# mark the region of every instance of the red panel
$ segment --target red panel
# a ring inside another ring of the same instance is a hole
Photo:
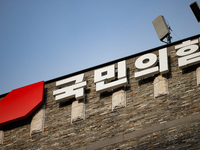
[[[44,81],[43,81],[23,87],[13,90],[1,100],[0,101],[0,126],[16,121],[27,118],[30,114],[34,112],[38,107],[42,105],[43,101],[44,85]]]

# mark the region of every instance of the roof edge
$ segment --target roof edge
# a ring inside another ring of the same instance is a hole
[[[179,43],[182,43],[183,41],[190,40],[200,37],[200,34],[187,38],[177,41],[173,42],[174,43],[167,44],[154,48],[144,51],[131,55],[124,57],[108,62],[92,67],[85,69],[72,73],[56,78],[49,80],[45,81],[45,84],[50,83],[55,81],[65,79],[63,78],[68,78],[68,77],[83,73],[88,71],[97,69],[98,68],[112,64],[123,60],[130,59],[130,58],[145,54],[145,53],[149,53],[153,51],[167,47],[169,47],[173,45],[175,45]]]
[[[45,81],[44,83],[46,84],[54,82],[58,80],[62,80],[62,79],[77,75],[78,74],[79,74],[90,71],[90,70],[94,70],[98,68],[112,64],[123,60],[130,59],[130,58],[145,54],[145,53],[149,53],[153,51],[167,47],[171,47],[170,46],[178,44],[184,42],[182,41],[190,40],[200,37],[200,34],[197,34],[197,35],[190,37],[177,41],[173,42],[169,44],[167,44],[154,48],[144,51],[131,55],[124,57],[108,62],[95,66],[85,69],[72,73],[59,77]],[[9,93],[4,93],[6,94],[2,94],[1,93],[0,98],[4,97]]]

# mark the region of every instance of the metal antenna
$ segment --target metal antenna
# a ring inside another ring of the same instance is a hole
[[[171,30],[170,26],[167,27],[169,28],[169,32],[166,38],[167,38],[167,43],[170,44],[171,42],[172,36],[170,36],[171,32],[170,31]]]
[[[172,31],[170,27],[171,26],[168,26],[169,30],[167,35],[166,36],[167,42],[163,41],[165,39],[160,40],[163,42],[167,44],[170,44],[171,42],[172,36],[169,34],[171,34],[170,29]]]
[[[160,14],[157,18],[152,21],[153,24],[158,36],[160,40],[161,41],[165,43],[170,44],[171,42],[172,37],[169,35],[171,34],[170,30],[170,26],[167,25],[163,16],[161,15]],[[166,37],[167,41],[168,42],[163,41]]]
[[[169,30],[170,35],[171,34],[170,29],[173,33],[177,38],[177,39],[181,40],[179,38],[173,31],[169,25],[169,21],[165,18],[165,19],[167,22],[167,23]]]
[[[170,29],[177,38],[178,39],[180,40],[180,38],[175,34],[171,28]]]

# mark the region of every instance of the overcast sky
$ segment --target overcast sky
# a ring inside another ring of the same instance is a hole
[[[14,89],[40,81],[45,81],[98,65],[117,59],[144,51],[166,44],[160,41],[153,26],[152,22],[158,15],[163,15],[175,34],[181,39],[187,38],[199,34],[200,28],[200,23],[198,23],[189,6],[194,0],[34,0],[30,1],[26,0],[0,0],[0,91],[0,95],[9,92]],[[172,32],[172,42],[179,40]],[[200,0],[196,1],[200,4]]]

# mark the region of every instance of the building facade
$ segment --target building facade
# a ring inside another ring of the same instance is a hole
[[[34,150],[37,149],[72,149],[79,150],[102,149],[166,149],[187,149],[195,150],[200,149],[200,56],[199,48],[200,38],[200,34],[192,37],[166,45],[123,58],[81,71],[44,82],[44,86],[43,103],[34,111],[25,118],[12,121],[13,122],[0,125],[0,149],[28,149]],[[4,99],[9,93],[0,96],[0,106]]]

